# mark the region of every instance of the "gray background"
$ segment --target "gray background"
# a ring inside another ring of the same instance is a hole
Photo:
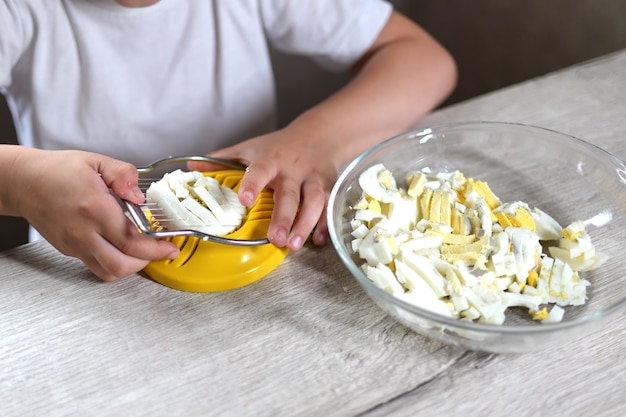
[[[459,70],[459,83],[455,92],[443,105],[451,104],[620,49],[626,48],[626,0],[409,0],[394,0],[395,7],[420,24],[444,45],[455,57]],[[274,53],[278,86],[279,122],[285,124],[302,111],[321,100],[348,80],[348,75],[325,73],[311,65],[309,61],[300,57],[290,57]],[[21,219],[0,217],[0,250],[26,242],[27,224]],[[15,143],[15,136],[11,120],[4,102],[0,99],[0,142]]]

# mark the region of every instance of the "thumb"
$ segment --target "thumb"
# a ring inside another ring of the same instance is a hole
[[[137,204],[144,202],[145,198],[138,186],[138,172],[135,166],[129,163],[102,156],[98,160],[97,171],[101,176],[106,185],[119,197]]]

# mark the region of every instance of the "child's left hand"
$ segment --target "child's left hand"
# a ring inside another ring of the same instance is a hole
[[[279,247],[287,247],[291,250],[299,250],[311,234],[314,243],[320,245],[327,243],[328,237],[325,210],[328,197],[338,173],[341,158],[331,150],[334,142],[331,138],[313,138],[310,132],[297,132],[297,128],[291,127],[254,138],[211,154],[211,156],[240,162],[248,167],[239,188],[239,198],[241,203],[250,207],[265,187],[273,189],[275,203],[268,235],[270,242]],[[189,169],[205,170],[208,166],[203,163],[189,163]]]

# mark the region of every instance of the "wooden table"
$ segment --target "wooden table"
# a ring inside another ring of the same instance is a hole
[[[113,283],[98,282],[79,261],[63,256],[43,241],[0,254],[0,416],[210,416],[301,416],[500,415],[523,416],[626,416],[626,315],[623,311],[595,334],[559,348],[531,354],[484,354],[451,348],[415,334],[387,317],[371,302],[342,265],[332,247],[309,247],[290,255],[280,267],[261,281],[239,290],[210,294],[185,293],[167,288],[139,275]],[[420,127],[459,121],[494,120],[532,124],[576,135],[626,159],[626,50],[434,112],[419,123]]]

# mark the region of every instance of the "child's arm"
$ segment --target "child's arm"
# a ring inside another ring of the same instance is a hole
[[[135,166],[96,154],[77,151],[46,151],[14,145],[0,145],[0,215],[6,215],[23,217],[43,236],[62,253],[79,258],[98,276],[105,281],[111,281],[141,270],[151,260],[173,258],[178,255],[178,248],[171,243],[142,236],[123,213],[118,203],[110,194],[109,189],[121,197],[139,203],[145,199],[137,187],[138,176]]]
[[[315,227],[313,241],[319,245],[327,241],[327,230],[325,218],[325,208],[330,191],[343,165],[371,146],[408,128],[422,116],[444,100],[451,92],[456,82],[456,66],[450,55],[433,38],[407,18],[394,12],[372,47],[354,68],[356,75],[349,84],[323,102],[307,111],[282,130],[255,138],[211,154],[222,158],[238,160],[250,166],[240,186],[239,197],[243,204],[250,205],[265,186],[273,188],[276,202],[269,232],[270,241],[280,247],[286,246],[293,250],[299,249]]]

